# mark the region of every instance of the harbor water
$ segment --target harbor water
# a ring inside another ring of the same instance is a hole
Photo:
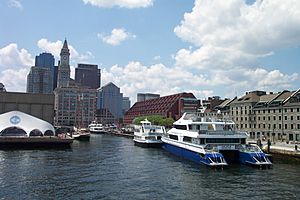
[[[173,155],[161,149],[150,149],[134,146],[132,139],[107,135],[92,135],[89,142],[74,141],[71,149],[65,150],[20,150],[0,151],[0,199],[127,199],[219,199],[300,199],[300,165],[298,161],[275,157],[273,169],[268,170],[262,170],[247,166],[231,165],[222,170],[216,170],[201,166]]]

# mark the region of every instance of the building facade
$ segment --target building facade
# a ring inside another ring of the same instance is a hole
[[[267,94],[263,91],[256,91],[250,92],[239,98],[237,98],[229,104],[230,109],[229,114],[231,118],[236,124],[238,130],[245,131],[249,133],[250,138],[255,139],[260,139],[264,140],[269,139],[274,142],[279,141],[300,141],[300,94],[299,90],[291,92],[289,91],[285,91],[277,93],[273,93]]]
[[[29,93],[34,93],[51,94],[53,91],[53,82],[51,72],[49,68],[40,67],[32,66],[29,73],[27,76],[27,87],[26,92]]]
[[[123,97],[122,105],[123,115],[125,115],[125,113],[129,110],[131,105],[131,101],[130,101],[129,97]]]
[[[145,93],[138,93],[137,96],[137,102],[145,101],[147,100],[159,98],[160,96],[159,94]]]
[[[7,92],[0,92],[0,114],[5,113],[11,111],[20,111],[29,114],[53,124],[54,114],[54,95],[52,94],[31,94],[27,93]]]
[[[120,88],[111,82],[107,84],[98,89],[97,90],[97,109],[100,110],[105,109],[109,111],[115,118],[115,122],[121,122],[123,117],[123,95],[124,94],[120,93]],[[99,113],[104,113],[106,112],[99,111]],[[107,120],[101,119],[101,121],[105,121]],[[100,116],[97,116],[97,118],[100,118]],[[105,118],[105,116],[101,116],[101,117]]]
[[[160,115],[160,116],[173,118],[175,120],[179,119],[183,114],[185,112],[195,112],[199,109],[200,105],[200,101],[196,99],[196,97],[191,93],[181,93],[162,97],[148,100],[135,103],[127,112],[124,117],[124,124],[131,124],[135,118],[141,116],[156,115]]]
[[[64,87],[60,88],[56,88],[54,91],[55,97],[55,125],[60,126],[74,126],[78,128],[85,128],[95,119],[96,107],[96,94],[97,94],[95,89],[91,89],[79,87]]]
[[[78,64],[78,66],[75,70],[75,82],[84,86],[86,86],[90,88],[95,89],[99,88],[101,83],[101,71],[102,70],[98,69],[98,65],[86,64]]]

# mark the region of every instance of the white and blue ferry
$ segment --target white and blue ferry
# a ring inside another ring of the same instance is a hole
[[[195,162],[209,166],[222,167],[228,165],[227,160],[229,163],[234,162],[263,167],[263,166],[270,167],[272,164],[268,158],[256,144],[246,144],[246,140],[249,135],[245,132],[239,132],[235,130],[235,123],[230,120],[213,119],[201,116],[200,114],[192,113],[185,113],[178,121],[174,122],[173,127],[162,136],[163,146],[164,149],[178,156],[180,156]]]

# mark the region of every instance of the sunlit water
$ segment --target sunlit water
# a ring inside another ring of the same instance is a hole
[[[74,141],[71,150],[28,150],[0,151],[0,199],[124,199],[128,200],[133,199],[236,199],[300,199],[300,164],[292,161],[287,162],[283,159],[275,159],[273,169],[269,170],[261,170],[246,166],[233,165],[223,170],[213,170],[204,166],[201,166],[177,157],[161,149],[148,149],[135,146],[131,139],[106,135],[92,135],[90,142],[82,142]]]

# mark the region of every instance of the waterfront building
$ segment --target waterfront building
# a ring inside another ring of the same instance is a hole
[[[57,88],[54,90],[55,98],[55,125],[60,126],[74,126],[78,128],[84,128],[88,127],[89,123],[95,119],[96,107],[96,89],[92,89],[76,86]]]
[[[20,111],[29,114],[53,124],[54,114],[54,95],[52,94],[37,94],[39,93],[32,94],[28,93],[6,92],[0,92],[0,114],[5,113],[11,111]]]
[[[63,87],[67,87],[69,86],[70,72],[70,67],[69,62],[70,58],[70,54],[67,42],[67,40],[65,40],[62,48],[60,54],[60,60],[58,68],[57,87],[59,88]]]
[[[86,64],[78,64],[78,66],[75,70],[75,81],[77,84],[81,84],[83,86],[87,86],[93,89],[96,89],[100,87],[101,73],[100,69],[98,69],[98,65]]]
[[[49,68],[40,67],[32,66],[28,75],[27,76],[27,87],[26,92],[29,93],[36,93],[51,94],[53,90],[53,84],[51,72]]]
[[[123,115],[123,111],[122,107],[123,103],[123,95],[120,91],[120,88],[115,85],[115,84],[111,82],[107,84],[98,89],[97,90],[97,109],[100,110],[98,113],[102,113],[104,114],[109,112],[113,116],[115,117],[114,122],[118,122],[122,121]],[[97,116],[97,119],[103,117],[101,118],[106,118],[106,116],[100,115],[102,116]],[[105,119],[100,119],[100,121],[108,121]],[[104,109],[107,111],[100,111]]]
[[[300,94],[299,90],[291,92],[289,91],[284,91],[277,93],[270,93],[268,94],[264,91],[257,91],[247,92],[244,96],[237,98],[229,104],[230,108],[229,114],[231,118],[237,125],[238,130],[249,132],[250,138],[257,139],[263,139],[261,140],[269,139],[273,141],[300,141]]]
[[[131,101],[130,101],[129,97],[123,97],[122,105],[123,115],[129,110],[131,105]]]
[[[128,110],[124,117],[124,124],[131,124],[134,118],[141,116],[154,115],[159,115],[165,117],[170,117],[176,120],[182,116],[184,112],[195,112],[199,109],[200,105],[200,101],[196,99],[196,97],[191,93],[181,93],[153,99],[137,102]]]
[[[147,93],[138,93],[137,96],[137,102],[145,101],[147,100],[159,98],[160,96],[159,94]]]

